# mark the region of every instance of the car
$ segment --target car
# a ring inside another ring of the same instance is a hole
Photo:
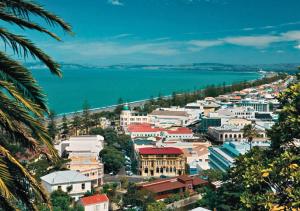
[[[111,176],[115,175],[114,172],[110,172],[109,175]]]

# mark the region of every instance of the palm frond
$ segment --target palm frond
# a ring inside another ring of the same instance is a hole
[[[19,91],[21,93],[26,97],[33,101],[33,102],[37,104],[46,112],[48,112],[47,106],[45,100],[45,95],[42,94],[42,90],[41,89],[37,84],[36,80],[33,78],[31,73],[23,66],[19,63],[11,59],[5,54],[0,51],[0,80],[7,81],[13,83]]]
[[[61,73],[59,64],[54,61],[51,57],[46,54],[40,49],[36,46],[28,39],[20,35],[16,35],[10,32],[3,28],[0,28],[0,36],[5,43],[9,44],[14,52],[25,57],[25,58],[29,56],[27,55],[30,54],[33,58],[37,58],[41,61],[49,68],[52,73],[61,76]]]
[[[24,106],[36,115],[40,117],[43,117],[43,109],[42,109],[36,104],[29,99],[25,97],[17,90],[13,83],[9,82],[3,81],[0,80],[0,87],[2,87],[6,89],[12,97],[13,97],[18,101]]]
[[[7,10],[9,10],[15,15],[22,18],[27,18],[25,19],[29,20],[29,16],[30,14],[35,15],[42,18],[49,24],[53,26],[54,25],[58,25],[64,30],[68,32],[71,32],[72,30],[71,26],[56,15],[47,11],[41,6],[36,3],[28,1],[20,0],[0,0],[0,1],[4,6]]]
[[[5,181],[5,184],[8,184],[8,187],[12,189],[13,194],[18,196],[22,201],[24,203],[33,210],[38,210],[35,205],[38,201],[50,204],[50,200],[47,194],[44,189],[34,177],[15,159],[10,153],[7,149],[0,145],[0,158],[1,162],[7,167],[5,172],[4,170],[6,178],[9,174],[12,179],[13,177],[13,182],[9,182]],[[13,200],[12,199],[3,195],[0,195],[9,202]],[[35,202],[32,201],[31,193],[34,193],[34,197]],[[4,169],[3,168],[0,167],[0,169]]]
[[[20,18],[14,15],[3,12],[0,9],[0,19],[7,22],[12,23],[17,25],[23,29],[26,28],[39,31],[45,33],[49,35],[55,39],[59,41],[60,41],[60,38],[55,34],[37,24]]]

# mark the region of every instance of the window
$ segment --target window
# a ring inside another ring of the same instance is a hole
[[[82,183],[81,187],[83,191],[85,188],[85,183]]]
[[[61,186],[56,187],[59,189],[57,190],[61,190]]]
[[[96,211],[100,211],[101,209],[101,205],[96,205]]]

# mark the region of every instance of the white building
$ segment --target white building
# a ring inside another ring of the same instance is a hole
[[[77,154],[80,153],[89,153],[94,156],[98,158],[99,154],[99,153],[103,148],[104,137],[99,135],[86,135],[82,136],[73,136],[69,138],[69,140],[62,141],[57,145],[55,145],[55,147],[58,151],[60,156],[61,156],[65,153],[70,155],[73,153]]]
[[[132,124],[143,123],[149,123],[149,118],[147,114],[148,113],[143,113],[132,111],[130,109],[128,105],[129,104],[125,104],[122,111],[121,110],[120,119],[120,125],[124,130],[126,129],[128,125]]]
[[[93,188],[103,184],[104,168],[104,167],[103,163],[98,160],[95,156],[91,156],[89,153],[85,154],[81,153],[77,155],[73,153],[67,158],[71,160],[67,165],[70,170],[74,170],[78,171],[87,177],[91,179],[92,184]]]
[[[239,118],[251,120],[255,119],[255,110],[251,107],[234,107],[232,108],[220,109],[215,112],[217,114],[216,116],[226,119],[233,118]]]
[[[187,111],[177,109],[173,108],[174,109],[166,108],[162,108],[155,110],[148,115],[150,119],[150,123],[156,126],[157,127],[161,127],[165,128],[175,126],[179,127],[188,126],[186,125],[190,124],[190,117]]]
[[[54,191],[57,190],[61,190],[67,193],[73,198],[77,201],[80,197],[84,195],[87,191],[91,191],[91,181],[92,180],[87,177],[76,171],[69,170],[65,171],[59,171],[53,172],[42,177],[41,176],[42,184],[46,190],[49,194]]]
[[[248,99],[244,99],[240,101],[237,105],[239,106],[246,107],[252,107],[255,111],[260,112],[267,112],[271,111],[269,109],[269,103],[267,101],[263,100],[259,100],[247,98]]]
[[[165,138],[166,140],[171,139],[178,139],[182,140],[189,139],[193,139],[195,138],[192,131],[188,128],[183,127],[179,127],[167,129],[158,127],[155,127],[149,124],[130,124],[127,129],[126,134],[130,135],[132,139],[141,138],[157,137],[158,138]]]
[[[108,197],[104,194],[97,194],[95,195],[81,198],[79,202],[84,208],[84,211],[108,211],[109,209],[109,201]]]
[[[232,125],[228,125],[226,124],[219,127],[209,127],[208,130],[208,134],[212,137],[217,141],[219,142],[232,141],[240,141],[245,140],[245,138],[242,130],[244,127]],[[261,127],[256,125],[255,127],[256,127],[258,134],[259,137],[262,138],[262,142],[264,140],[266,140],[266,131]]]

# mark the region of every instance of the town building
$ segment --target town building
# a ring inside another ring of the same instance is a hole
[[[134,124],[128,125],[126,132],[126,134],[130,135],[132,139],[141,138],[158,137],[166,139],[179,139],[183,140],[188,139],[193,139],[195,138],[193,134],[192,130],[189,129],[184,127],[176,127],[168,129],[156,127],[149,124],[143,123],[145,124]]]
[[[103,147],[104,138],[99,135],[95,135],[91,136],[81,136],[71,137],[67,140],[63,141],[55,147],[58,149],[60,155],[66,157],[71,161],[66,165],[70,170],[74,170],[80,172],[86,176],[91,179],[93,188],[103,184],[104,167],[101,161],[100,162],[99,154]]]
[[[199,174],[202,170],[206,170],[210,168],[209,165],[209,153],[208,146],[206,145],[198,145],[198,146],[187,148],[182,149],[186,158],[186,161],[188,165],[188,167],[187,171],[188,171],[190,175]]]
[[[91,179],[85,176],[79,172],[71,170],[66,170],[68,171],[56,171],[41,177],[42,184],[43,186],[49,194],[54,191],[57,190],[61,190],[65,192],[77,201],[78,199],[84,195],[87,191],[91,191]]]
[[[199,128],[199,132],[201,133],[205,133],[207,132],[209,127],[216,127],[221,126],[221,118],[219,117],[209,117],[203,116],[200,121]]]
[[[235,159],[235,158],[241,154],[245,154],[246,152],[250,150],[250,144],[247,142],[227,142],[222,145],[223,146],[211,147],[209,149],[210,153],[209,158],[209,164],[212,169],[216,169],[225,172],[231,167],[234,165]],[[265,147],[265,148],[270,146],[270,142],[266,141],[264,142],[258,141],[254,141],[253,143],[252,141],[252,146]]]
[[[181,176],[174,177],[165,179],[158,179],[153,181],[138,185],[139,189],[148,191],[153,193],[156,200],[160,200],[168,198],[170,195],[175,194],[182,194],[185,192],[194,193],[196,189],[202,187],[207,186],[210,184],[208,182],[196,176],[181,175]]]
[[[99,135],[84,135],[82,136],[73,136],[71,137],[67,140],[62,141],[57,145],[55,145],[55,147],[58,151],[59,155],[62,156],[68,157],[69,154],[76,153],[74,154],[85,153],[83,154],[89,153],[94,156],[98,158],[100,152],[103,148],[104,141],[104,137]]]
[[[109,198],[105,195],[107,194],[97,194],[92,196],[82,197],[79,201],[80,205],[82,205],[84,209],[84,211],[108,211],[109,209]]]
[[[67,166],[70,170],[74,170],[78,171],[87,177],[91,179],[92,185],[92,187],[96,187],[103,184],[104,168],[104,167],[103,163],[98,160],[95,156],[91,156],[90,154],[77,154],[72,153],[72,155],[67,158],[71,160],[67,165]]]
[[[133,124],[150,123],[149,118],[147,113],[132,111],[130,109],[127,103],[123,106],[123,108],[120,115],[120,126],[124,129],[126,129],[128,125]]]
[[[155,125],[157,127],[161,127],[165,128],[175,126],[180,127],[187,126],[190,122],[190,118],[187,112],[187,111],[172,109],[173,110],[161,108],[156,110],[155,110],[150,113],[149,116],[151,124]]]
[[[247,98],[242,100],[238,103],[237,102],[237,106],[244,107],[251,107],[257,112],[268,112],[270,111],[269,107],[269,103],[267,101],[263,100],[256,100]]]
[[[235,141],[241,141],[245,139],[243,132],[243,130],[244,126],[238,126],[225,124],[219,127],[209,127],[208,129],[208,133],[214,140],[218,142]],[[266,132],[262,127],[255,125],[256,128],[258,133],[258,137],[260,138],[267,139]]]
[[[175,176],[184,174],[185,172],[186,159],[182,150],[178,148],[170,147],[148,147],[144,148],[138,148],[138,159],[139,175],[144,176],[149,176],[158,177],[163,175],[166,176]]]

